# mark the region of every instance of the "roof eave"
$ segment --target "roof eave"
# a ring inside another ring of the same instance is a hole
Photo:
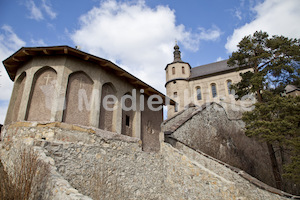
[[[188,65],[191,70],[191,67],[189,63],[181,61],[175,61],[166,65],[165,70],[166,70],[168,66],[172,64],[179,63],[188,64]]]
[[[166,104],[168,97],[131,74],[110,61],[90,54],[68,46],[49,46],[47,47],[23,47],[21,48],[9,57],[2,62],[11,80],[14,81],[17,71],[20,65],[29,60],[34,56],[39,55],[69,55],[77,57],[81,59],[89,62],[93,62],[105,68],[109,68],[115,71],[117,76],[127,79],[130,83],[137,86],[142,89],[144,89],[144,93],[148,95],[156,94],[163,98],[163,103]],[[170,99],[170,104],[175,104],[174,100]]]

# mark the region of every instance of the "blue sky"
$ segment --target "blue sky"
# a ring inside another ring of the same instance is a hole
[[[182,60],[189,63],[193,67],[228,58],[232,51],[236,50],[236,46],[243,36],[251,34],[257,30],[267,31],[271,35],[284,35],[288,37],[300,38],[300,0],[164,0],[48,0],[0,0],[0,60],[2,61],[23,46],[50,46],[59,45],[80,46],[81,50],[112,61],[152,86],[164,93],[164,86],[165,78],[164,69],[167,64],[173,61],[173,48],[176,38],[182,53]],[[1,63],[0,68],[0,123],[3,123],[13,84],[9,79]]]

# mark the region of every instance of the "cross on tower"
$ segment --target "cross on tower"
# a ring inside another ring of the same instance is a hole
[[[46,85],[48,85],[49,79],[53,78],[51,77],[48,73],[46,77],[44,77],[46,80]]]

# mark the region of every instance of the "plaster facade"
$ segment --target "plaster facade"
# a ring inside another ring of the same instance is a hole
[[[9,58],[3,62],[10,76],[15,82],[13,91],[6,118],[5,124],[9,124],[17,121],[33,121],[62,122],[94,127],[141,139],[143,137],[155,141],[142,141],[146,143],[145,149],[152,150],[158,150],[159,146],[158,140],[160,131],[160,125],[163,119],[162,110],[162,106],[163,102],[160,102],[160,109],[153,110],[149,109],[147,104],[141,105],[141,100],[147,102],[148,98],[154,94],[164,98],[164,95],[139,80],[109,61],[105,60],[66,46],[60,47],[28,48],[23,48],[18,51]],[[104,109],[105,105],[109,109]],[[152,134],[148,138],[147,134]],[[153,143],[152,147],[148,146]],[[15,61],[19,58],[19,62]]]
[[[253,102],[248,100],[240,101],[236,101],[234,97],[234,91],[230,91],[230,85],[238,82],[242,79],[239,74],[250,70],[248,69],[239,69],[235,67],[231,68],[227,66],[227,60],[193,68],[187,63],[182,61],[178,45],[175,45],[174,50],[174,61],[166,66],[165,70],[166,72],[166,83],[165,85],[168,96],[175,100],[178,103],[174,105],[168,105],[168,118],[170,118],[187,107],[191,103],[198,106],[211,102],[234,104],[247,107]]]

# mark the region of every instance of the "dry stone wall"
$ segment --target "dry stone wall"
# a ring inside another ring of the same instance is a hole
[[[4,165],[9,169],[13,164],[17,154],[15,150],[26,144],[32,146],[40,152],[41,158],[52,166],[52,176],[48,189],[48,195],[43,199],[161,199],[166,200],[195,199],[268,199],[277,200],[286,198],[282,196],[268,192],[259,188],[229,169],[213,160],[199,154],[197,158],[186,152],[184,153],[168,144],[162,143],[160,153],[151,153],[142,151],[142,145],[139,139],[87,127],[81,127],[60,123],[42,124],[36,123],[20,122],[5,127],[2,136],[0,155]]]

